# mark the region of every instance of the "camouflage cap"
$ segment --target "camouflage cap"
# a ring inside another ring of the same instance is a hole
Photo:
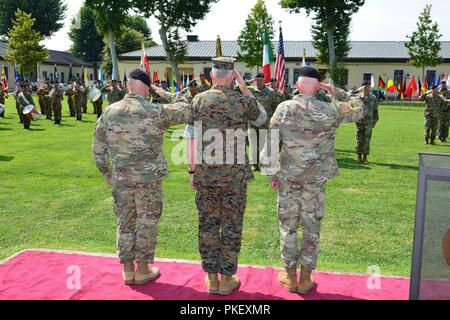
[[[236,60],[235,58],[229,57],[217,57],[219,58],[214,58],[212,59],[213,63],[213,69],[224,70],[234,70],[234,64]]]

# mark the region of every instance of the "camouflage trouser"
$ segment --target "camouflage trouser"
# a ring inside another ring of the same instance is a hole
[[[60,102],[56,102],[58,103],[52,103],[52,109],[54,116],[54,120],[57,121],[61,121],[62,117],[62,106]]]
[[[225,187],[199,187],[196,196],[196,202],[199,213],[199,249],[201,257],[203,270],[208,273],[220,273],[224,275],[235,275],[238,265],[238,257],[240,252],[243,224],[243,219],[246,206],[246,199],[247,185],[245,184],[239,188]]]
[[[19,118],[20,123],[23,123],[23,118],[24,118],[22,113],[22,109],[18,102],[16,102],[16,108]]]
[[[356,153],[359,155],[369,155],[370,153],[370,144],[372,136],[372,132],[373,126],[370,124],[357,124],[357,138]]]
[[[436,113],[425,114],[425,128],[424,137],[432,140],[435,140],[437,134],[439,119],[439,115],[440,114]]]
[[[75,116],[75,108],[73,100],[71,97],[68,97],[68,103],[70,115],[71,117]]]
[[[439,139],[444,140],[445,140],[448,138],[449,134],[449,117],[448,113],[446,113],[441,115],[439,123]]]
[[[78,100],[75,104],[75,115],[76,117],[81,119],[82,115],[82,102],[81,104]]]
[[[44,101],[43,98],[39,97],[39,103],[41,115],[45,116],[46,114],[46,106]]]
[[[83,101],[82,105],[82,109],[83,113],[85,113],[86,115],[87,111],[87,101]]]
[[[99,100],[95,102],[93,102],[94,111],[95,115],[96,113],[98,118],[99,117],[102,115],[102,110],[103,100],[99,99],[101,100]]]
[[[52,111],[51,100],[50,98],[44,98],[44,102],[46,113],[46,117],[47,119],[51,119],[52,115]]]
[[[117,247],[120,260],[122,264],[136,260],[153,263],[157,240],[157,234],[159,221],[162,213],[163,201],[161,182],[157,182],[152,184],[133,187],[113,186],[113,195],[118,225],[117,232]]]
[[[296,185],[281,181],[281,186],[278,195],[278,210],[281,239],[281,258],[286,268],[297,266],[299,263],[312,269],[316,268],[318,256],[321,224],[324,215],[325,199],[325,183]],[[301,223],[303,233],[301,247],[298,246],[298,230]]]

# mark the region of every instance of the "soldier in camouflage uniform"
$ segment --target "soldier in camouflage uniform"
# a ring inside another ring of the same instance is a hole
[[[3,86],[4,85],[0,85],[0,104],[4,105],[5,107],[6,101],[6,96],[7,92]],[[2,109],[4,110],[0,113],[0,117],[5,118],[5,109]]]
[[[74,92],[75,110],[75,114],[77,121],[82,121],[82,116],[83,108],[85,93],[86,89],[83,84],[79,82],[75,82],[74,85]]]
[[[208,274],[204,280],[209,293],[227,295],[236,289],[240,283],[239,277],[235,276],[238,265],[238,257],[240,252],[244,213],[246,205],[247,182],[253,179],[253,174],[249,164],[245,150],[245,129],[248,121],[255,121],[254,125],[259,126],[266,123],[267,117],[263,107],[259,104],[245,85],[244,81],[238,72],[234,71],[234,63],[235,59],[226,57],[213,58],[213,87],[208,91],[198,94],[192,102],[192,114],[186,130],[186,137],[188,141],[189,171],[193,185],[197,189],[196,202],[199,214],[199,248],[203,270]],[[235,136],[222,144],[213,151],[215,161],[209,158],[209,146],[199,142],[207,133],[213,131],[220,135],[220,139],[225,139],[227,130],[234,130]],[[235,77],[239,79],[240,87],[243,93],[233,90],[232,85]],[[223,274],[219,283],[218,273]],[[227,149],[231,146],[231,152]]]
[[[109,105],[110,105],[122,100],[125,96],[126,92],[121,88],[120,87],[118,81],[114,80],[112,80],[111,84],[108,84],[102,87],[101,91],[103,92],[107,92],[108,96],[108,101]]]
[[[18,96],[20,92],[24,91],[23,90],[22,85],[23,87],[23,81],[19,79],[18,78],[15,83],[14,95],[16,104],[16,110],[18,114],[19,119],[19,123],[23,124],[23,115],[21,111],[21,108]]]
[[[92,102],[94,110],[94,114],[96,114],[98,119],[100,117],[103,111],[103,98],[101,94],[100,98],[95,101]],[[95,81],[94,86],[94,88],[99,89],[101,92],[102,87],[100,85],[98,81]]]
[[[40,108],[41,114],[46,116],[47,114],[47,101],[45,96],[48,95],[49,95],[50,90],[49,89],[49,79],[45,78],[43,86],[37,90],[37,94]]]
[[[70,81],[69,84],[68,88],[66,89],[65,94],[67,97],[70,115],[70,117],[75,117],[76,112],[75,111],[75,92],[74,85],[72,81]]]
[[[62,115],[62,102],[64,94],[64,92],[60,85],[58,80],[55,80],[53,84],[53,88],[50,92],[51,100],[51,108],[53,112],[54,116],[54,124],[57,125],[61,125]]]
[[[15,96],[17,104],[18,102],[19,108],[19,113],[21,116],[21,121],[23,124],[25,129],[29,130],[30,129],[31,121],[27,116],[23,115],[24,108],[30,104],[35,105],[31,92],[28,89],[25,83],[21,82],[21,83],[20,87],[16,87]]]
[[[256,85],[248,87],[248,88],[252,94],[256,99],[265,109],[268,119],[267,123],[261,126],[260,129],[268,129],[269,125],[269,121],[276,109],[280,102],[280,98],[274,90],[266,86],[264,82],[264,74],[259,74],[255,77]],[[251,152],[250,160],[253,165],[254,163],[254,169],[259,172],[259,156],[260,152],[265,144],[265,142],[269,135],[268,131],[266,136],[265,132],[259,130],[250,124],[248,125],[249,131],[248,136],[250,147],[250,154]]]
[[[84,81],[81,82],[82,86],[82,91],[83,95],[80,96],[82,105],[82,112],[85,114],[87,114],[88,100],[88,98],[89,90]]]
[[[278,189],[278,210],[281,238],[281,256],[286,272],[280,272],[278,279],[281,285],[291,292],[306,294],[315,287],[315,283],[311,275],[317,264],[321,224],[324,215],[325,199],[325,182],[339,175],[334,146],[337,128],[344,122],[355,122],[363,116],[363,105],[360,99],[355,95],[319,82],[319,73],[315,68],[305,67],[300,70],[300,76],[296,85],[299,93],[293,100],[283,102],[277,109],[270,122],[271,130],[279,130],[279,138],[282,144],[280,156],[267,154],[265,149],[261,155],[261,171],[268,176],[272,189]],[[336,100],[343,101],[332,104],[320,101],[314,97],[319,88],[325,89],[335,93]],[[303,234],[301,248],[298,247],[298,230],[301,223],[303,224]],[[301,264],[301,274],[299,283],[297,283],[297,264]],[[279,160],[279,173],[277,166]]]
[[[424,129],[425,143],[428,144],[434,145],[437,134],[438,125],[441,115],[445,109],[446,103],[444,99],[438,94],[436,85],[431,85],[431,93],[429,92],[420,96],[419,99],[421,101],[425,101],[425,105],[426,104],[424,113],[425,117],[425,127]]]
[[[364,97],[361,99],[365,107],[366,113],[363,118],[356,122],[357,132],[356,134],[357,138],[356,152],[358,156],[358,162],[368,164],[368,156],[370,153],[370,144],[372,136],[372,131],[379,119],[378,110],[378,100],[376,96],[371,93],[371,85],[370,81],[367,81],[362,84],[364,87]]]
[[[449,135],[449,131],[450,111],[449,105],[450,97],[450,93],[447,87],[445,82],[442,87],[440,92],[441,96],[445,101],[446,105],[441,115],[439,123],[439,139],[443,142],[447,142],[447,139]]]
[[[200,77],[200,84],[198,86],[198,93],[201,93],[206,91],[210,89],[211,89],[211,85],[209,84],[205,74],[203,73],[201,73],[199,77]]]
[[[159,276],[159,268],[149,268],[149,264],[153,264],[157,238],[157,229],[163,206],[162,181],[167,174],[167,165],[163,151],[163,139],[166,129],[173,125],[187,122],[189,115],[189,104],[181,96],[177,96],[180,101],[165,105],[152,104],[144,99],[149,94],[150,79],[146,73],[141,70],[134,70],[129,75],[128,89],[129,93],[124,99],[108,107],[101,116],[97,123],[93,145],[93,155],[97,167],[103,175],[107,184],[112,185],[112,190],[118,225],[117,236],[117,243],[119,258],[124,267],[123,275],[125,284],[136,284],[141,285],[153,280]],[[138,265],[136,271],[134,263],[135,259]]]

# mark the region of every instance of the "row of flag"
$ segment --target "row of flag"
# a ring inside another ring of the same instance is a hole
[[[450,75],[443,74],[435,77],[431,80],[424,76],[421,81],[420,77],[417,78],[417,82],[415,76],[411,77],[407,84],[407,78],[406,76],[401,79],[397,79],[397,84],[395,84],[394,80],[390,79],[386,82],[379,75],[378,85],[376,85],[372,74],[371,83],[371,87],[380,91],[385,94],[388,92],[393,93],[398,92],[400,99],[411,97],[415,95],[419,96],[424,93],[428,91],[432,85],[439,87],[442,81],[450,82]]]

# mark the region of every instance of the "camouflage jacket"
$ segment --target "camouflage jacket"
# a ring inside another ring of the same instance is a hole
[[[362,101],[365,107],[365,113],[363,117],[363,118],[358,121],[357,122],[358,125],[370,125],[374,126],[378,121],[379,120],[378,109],[378,100],[376,96],[372,94],[368,94],[370,96],[361,98]]]
[[[430,115],[434,115],[443,113],[446,107],[446,101],[439,95],[433,96],[424,94],[420,99],[421,101],[425,101],[426,106],[425,107],[425,114],[426,116]]]
[[[230,87],[220,86],[214,86],[209,90],[195,96],[192,105],[192,110],[187,131],[187,137],[197,139],[197,160],[194,183],[202,187],[219,186],[238,186],[252,179],[253,175],[245,149],[245,141],[247,122],[257,120],[262,124],[268,120],[263,107],[254,99],[234,90]],[[210,130],[216,130],[219,136],[213,139],[216,147],[224,149],[211,151],[212,139],[210,143],[204,141],[198,142],[202,137],[207,140],[205,133]],[[227,130],[235,133],[233,148],[233,156],[228,155],[231,161],[227,161],[227,146],[226,139],[231,144],[227,138]],[[200,132],[194,132],[194,126],[199,123],[201,125]],[[217,162],[211,164],[211,159],[204,159],[211,154]],[[238,148],[245,151],[239,154]],[[238,135],[243,135],[243,139],[239,139]],[[216,139],[220,140],[218,147]]]
[[[337,128],[344,122],[354,122],[360,119],[364,113],[364,107],[360,99],[354,94],[338,89],[336,93],[337,103],[328,103],[317,100],[314,96],[298,95],[292,100],[282,103],[277,109],[270,123],[270,129],[279,129],[279,136],[282,147],[278,159],[269,160],[270,155],[266,155],[267,145],[261,153],[261,171],[268,176],[279,175],[280,179],[298,184],[324,182],[339,175],[335,152],[335,140]],[[342,109],[346,106],[350,107],[350,112],[344,113]],[[280,166],[279,173],[277,167],[278,161]]]
[[[264,107],[267,114],[268,120],[266,125],[261,126],[261,128],[268,128],[270,119],[274,113],[276,109],[280,103],[280,98],[274,90],[269,88],[266,86],[260,91],[256,86],[248,87],[251,92],[259,103]]]
[[[315,96],[317,100],[329,103],[333,102],[332,101],[331,97],[323,90],[321,90],[321,89],[317,91],[316,96]]]
[[[14,92],[17,104],[22,108],[26,107],[27,105],[31,104],[35,105],[33,98],[30,92],[27,90],[20,89],[16,88]]]
[[[64,92],[62,88],[58,86],[59,87],[53,87],[53,88],[50,93],[51,99],[52,106],[54,104],[61,104],[61,102],[63,98]]]
[[[102,93],[103,92],[107,92],[108,94],[108,99],[109,105],[113,104],[122,100],[125,96],[125,91],[120,88],[114,88],[111,86],[105,86],[101,88]]]
[[[197,86],[198,92],[199,93],[201,93],[207,91],[211,89],[211,86],[207,84],[201,85],[203,84],[199,84],[198,88]]]
[[[124,99],[108,107],[99,119],[96,126],[93,144],[93,155],[97,167],[103,175],[110,175],[114,185],[132,186],[148,184],[161,180],[168,175],[167,163],[163,151],[163,137],[166,130],[170,126],[187,122],[189,114],[189,105],[186,101],[181,99],[177,103],[164,105],[151,104],[142,97],[134,94],[127,94]],[[111,159],[111,166],[108,164]]]

